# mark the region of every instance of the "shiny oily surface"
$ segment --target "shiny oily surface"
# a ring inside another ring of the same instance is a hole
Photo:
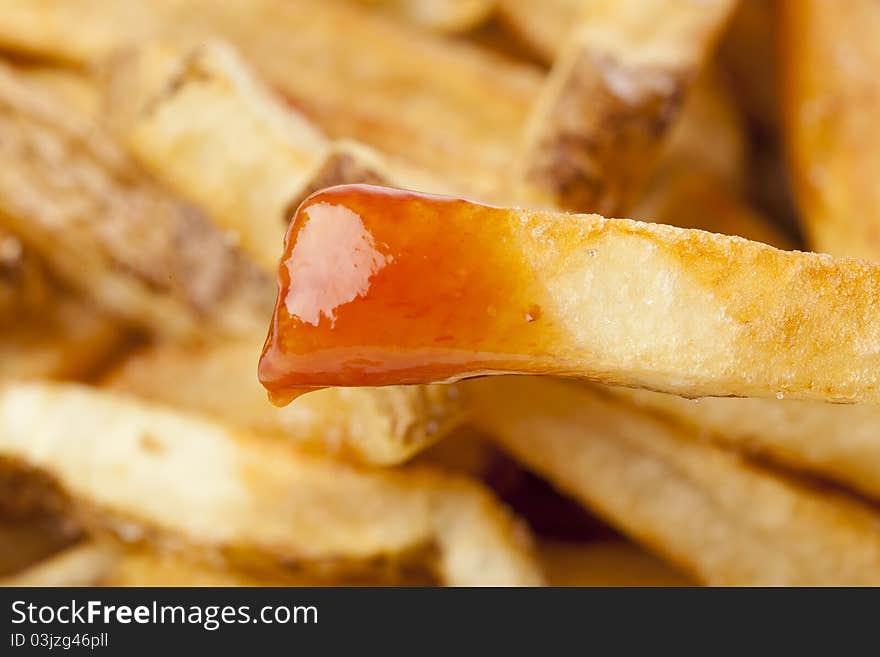
[[[279,274],[279,297],[271,330],[260,365],[260,379],[280,402],[309,387],[412,383],[460,378],[463,372],[521,369],[526,354],[542,351],[550,333],[541,312],[542,285],[534,272],[525,267],[510,237],[514,218],[509,211],[454,199],[361,185],[333,187],[310,196],[299,208],[289,230]]]

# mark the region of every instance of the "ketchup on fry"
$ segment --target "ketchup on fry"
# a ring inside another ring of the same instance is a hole
[[[507,238],[516,213],[456,199],[361,185],[345,185],[319,191],[302,203],[290,224],[278,273],[279,295],[271,327],[259,365],[259,377],[275,403],[284,404],[306,390],[329,386],[364,386],[451,380],[466,372],[516,370],[515,363],[540,348],[541,335],[546,340],[546,330],[541,330],[540,290],[535,277],[524,268],[515,241]]]

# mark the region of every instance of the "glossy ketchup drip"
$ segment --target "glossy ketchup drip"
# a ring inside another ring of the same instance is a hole
[[[441,381],[489,370],[515,369],[515,361],[536,349],[541,331],[540,289],[511,236],[517,213],[460,200],[362,185],[346,185],[319,191],[302,203],[290,225],[279,270],[279,298],[259,368],[260,379],[275,403],[284,404],[303,391],[328,386],[362,386]]]

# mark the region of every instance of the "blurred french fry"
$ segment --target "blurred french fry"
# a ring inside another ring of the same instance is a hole
[[[32,253],[28,252],[19,239],[7,231],[0,228],[0,329],[5,329],[16,324],[22,317],[27,318],[32,317],[45,308],[52,300],[52,286],[46,271]]]
[[[488,492],[474,483],[424,470],[366,473],[335,463],[300,455],[275,441],[262,441],[208,422],[112,394],[83,387],[33,384],[3,387],[0,397],[0,456],[46,473],[69,495],[86,527],[109,527],[123,537],[141,534],[217,551],[233,559],[311,565],[321,568],[356,568],[386,560],[416,560],[424,567],[436,566],[436,573],[446,584],[537,584],[542,580],[522,529]]]
[[[172,551],[161,551],[148,548],[122,551],[119,556],[94,584],[101,586],[172,587],[289,586],[378,586],[418,584],[427,583],[409,575],[379,570],[355,576],[321,575],[284,568],[275,568],[251,571],[220,561],[206,559],[201,555],[189,553],[183,554]]]
[[[122,349],[129,339],[127,331],[82,301],[64,296],[67,292],[57,288],[58,296],[48,304],[42,317],[20,318],[18,324],[0,330],[0,380],[13,379],[77,379],[88,378],[99,372],[118,351]]]
[[[556,206],[614,216],[627,212],[644,187],[668,129],[679,112],[685,93],[711,50],[735,3],[731,0],[593,0],[581,16],[538,99],[526,129],[521,164],[524,182],[540,196],[547,195]]]
[[[54,281],[37,258],[13,235],[0,228],[0,379],[53,378],[81,378],[91,374],[122,346],[127,337],[124,330]]]
[[[418,25],[445,32],[461,32],[474,28],[487,19],[494,6],[494,0],[353,0],[365,6],[383,11]]]
[[[689,586],[691,581],[657,558],[636,546],[623,540],[601,540],[582,543],[555,541],[542,541],[539,548],[541,558],[550,586],[590,586],[609,587],[632,586]]]
[[[18,75],[29,83],[42,88],[54,94],[63,105],[74,107],[78,113],[84,114],[96,119],[100,114],[102,101],[99,87],[89,75],[71,69],[58,67],[34,65],[22,65],[15,68]]]
[[[749,152],[745,125],[735,107],[718,70],[708,66],[694,83],[686,98],[678,118],[671,126],[649,185],[639,203],[644,202],[644,197],[658,196],[669,180],[684,174],[713,178],[738,195],[745,191]],[[644,214],[638,209],[633,209],[633,215],[643,219],[655,219],[651,214]],[[690,225],[675,224],[684,228]]]
[[[0,18],[0,45],[18,54],[68,64],[85,65],[108,54],[121,45],[166,32],[174,23],[170,20],[176,0],[37,0],[5,0]]]
[[[0,578],[0,586],[29,587],[103,586],[116,587],[161,587],[300,586],[333,586],[400,584],[400,581],[383,580],[381,573],[360,578],[327,578],[282,568],[254,573],[239,569],[220,560],[210,561],[202,556],[170,550],[156,550],[149,546],[127,547],[105,540],[87,540],[57,553],[22,570]]]
[[[707,172],[682,166],[674,171],[664,171],[659,183],[641,200],[634,211],[637,215],[651,220],[684,228],[705,230],[726,235],[742,237],[749,240],[766,244],[782,249],[792,248],[790,240],[758,213],[748,207],[723,180]]]
[[[213,35],[229,41],[264,79],[334,138],[355,138],[379,148],[383,153],[406,160],[482,198],[497,198],[499,188],[505,183],[516,149],[516,140],[541,82],[540,73],[529,65],[510,62],[464,42],[446,39],[345,3],[302,0],[193,0],[184,4],[173,0],[43,0],[37,5],[26,0],[13,0],[0,16],[0,41],[8,48],[87,63],[104,58],[120,47],[135,44],[152,37],[172,37],[200,41]],[[78,29],[84,21],[90,24],[87,30]],[[68,40],[68,31],[78,33]]]
[[[482,198],[495,194],[505,183],[516,148],[516,142],[541,81],[540,73],[527,65],[510,62],[464,43],[440,38],[338,3],[303,0],[228,0],[220,5],[203,1],[201,10],[211,28],[231,42],[263,77],[332,136],[354,138],[373,145],[389,156],[402,158]]]
[[[554,62],[572,28],[578,25],[582,15],[593,0],[545,0],[539,3],[532,0],[498,0],[498,12],[501,19],[531,50],[545,62]]]
[[[116,58],[112,67],[108,115],[123,143],[152,174],[206,210],[222,227],[238,237],[241,245],[266,271],[272,272],[278,258],[291,204],[300,198],[308,176],[330,144],[302,115],[276,105],[265,89],[260,88],[229,49],[218,43],[204,44],[188,50],[160,42]]]
[[[734,101],[756,125],[770,137],[776,130],[779,123],[778,72],[773,63],[777,59],[776,8],[777,3],[764,0],[739,0],[737,8],[732,17],[728,29],[719,43],[718,60],[734,93]]]
[[[94,542],[84,542],[61,551],[25,569],[0,579],[0,587],[43,587],[94,586],[119,559],[118,551],[107,545]]]
[[[304,117],[263,88],[230,47],[215,41],[189,47],[165,42],[149,44],[116,57],[110,62],[108,116],[122,142],[142,165],[167,185],[209,212],[220,225],[238,238],[242,246],[266,272],[275,272],[288,219],[296,207],[311,191],[335,184],[362,182],[425,186],[425,180],[393,174],[383,157],[365,146],[343,141],[332,143]]]
[[[60,107],[55,97],[21,79],[12,69],[0,66],[0,138],[5,143],[0,155],[0,224],[21,238],[54,272],[58,278],[106,310],[126,320],[164,333],[181,335],[199,332],[233,332],[261,325],[272,300],[272,284],[200,212],[165,193],[142,174],[96,124],[70,107]]]
[[[607,398],[594,388],[530,377],[478,380],[467,385],[477,401],[476,425],[494,435],[503,448],[620,529],[703,582],[716,585],[876,585],[880,580],[880,518],[875,509],[840,494],[814,489],[751,464],[735,454],[696,440],[691,431],[640,412],[627,404]]]
[[[77,539],[77,535],[55,519],[46,515],[28,516],[13,515],[9,517],[5,513],[0,516],[0,579],[7,577],[14,573],[27,568],[64,549]]]
[[[307,451],[373,464],[388,465],[399,463],[432,444],[464,418],[464,406],[455,387],[443,386],[364,388],[329,388],[303,398],[297,403],[280,409],[272,405],[257,380],[255,370],[262,344],[262,335],[248,341],[232,341],[195,348],[188,346],[160,345],[128,359],[110,377],[107,384],[110,388],[169,405],[210,415],[243,430],[284,437]]]
[[[877,402],[880,358],[880,264],[777,249],[741,238],[627,220],[493,207],[452,198],[416,194],[366,186],[338,186],[316,194],[300,207],[289,233],[279,273],[281,292],[259,371],[262,382],[281,402],[311,388],[444,382],[477,375],[513,373],[567,376],[692,396],[774,396],[844,402]],[[354,264],[339,267],[356,253]]]
[[[673,418],[706,438],[727,446],[767,457],[786,466],[808,471],[851,487],[871,497],[880,497],[880,410],[874,405],[839,405],[787,400],[747,399],[715,399],[687,400],[679,397],[646,391],[612,389],[613,393],[651,411]]]
[[[781,2],[782,85],[785,140],[795,192],[811,248],[836,255],[880,259],[880,189],[876,182],[876,174],[880,169],[880,140],[873,120],[880,109],[880,85],[876,73],[880,64],[880,5],[872,0],[854,0],[843,5],[832,0],[794,0]]]

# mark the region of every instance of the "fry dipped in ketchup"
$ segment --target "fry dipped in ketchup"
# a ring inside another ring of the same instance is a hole
[[[450,381],[478,375],[508,373],[560,375],[649,388],[691,396],[789,396],[840,401],[880,399],[880,267],[869,263],[779,250],[743,239],[622,219],[491,207],[463,200],[360,185],[348,185],[321,190],[302,203],[290,225],[279,271],[280,295],[259,367],[259,377],[275,402],[284,404],[303,391],[328,386],[369,386]]]

